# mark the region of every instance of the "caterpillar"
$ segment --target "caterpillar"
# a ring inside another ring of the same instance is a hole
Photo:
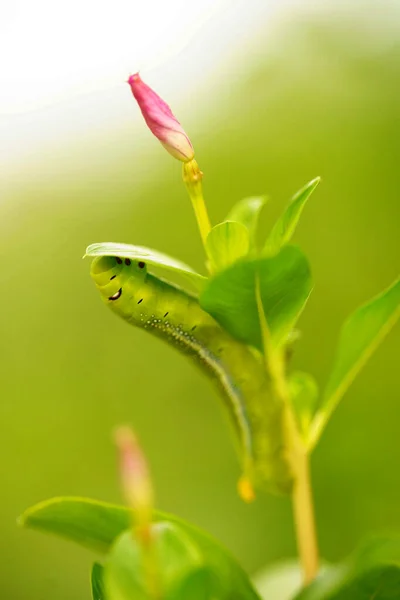
[[[282,432],[283,409],[281,403],[274,397],[262,358],[258,351],[237,341],[200,307],[197,297],[179,287],[149,272],[145,262],[119,256],[101,256],[94,259],[91,266],[91,275],[103,300],[113,312],[132,325],[147,330],[176,348],[183,354],[191,358],[216,384],[233,419],[233,424],[238,436],[243,473],[242,483],[248,481],[250,491],[255,487],[262,487],[282,492],[290,491],[292,481],[291,470],[285,453]]]

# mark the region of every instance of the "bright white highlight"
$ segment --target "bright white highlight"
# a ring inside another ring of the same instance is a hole
[[[172,55],[185,48],[192,37],[207,20],[227,4],[224,0],[143,0],[70,0],[66,2],[55,2],[51,0],[15,0],[0,7],[0,53],[2,57],[0,107],[0,113],[16,113],[47,106],[73,95],[104,89],[126,80],[128,75],[142,69],[146,70],[166,62]]]

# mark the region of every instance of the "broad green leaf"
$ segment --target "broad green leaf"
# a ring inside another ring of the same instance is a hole
[[[394,600],[400,598],[400,538],[383,538],[370,541],[346,561],[339,565],[328,569],[323,573],[311,584],[297,595],[293,600]]]
[[[246,227],[240,223],[232,221],[226,221],[217,225],[211,229],[207,237],[206,244],[206,250],[213,270],[218,271],[230,265],[248,254],[249,250],[249,233]]]
[[[262,351],[263,347],[256,298],[256,280],[258,276],[261,300],[271,337],[272,347],[278,347],[283,344],[301,314],[312,288],[311,274],[307,260],[303,254],[297,247],[287,246],[274,256],[242,260],[216,275],[209,280],[200,296],[200,303],[203,309],[213,316],[223,327],[239,340],[255,347]]]
[[[131,531],[126,531],[119,536],[110,550],[110,553],[107,558],[104,570],[104,583],[108,599],[111,600],[150,600],[150,595],[148,595],[144,562],[142,552],[135,539],[133,539]],[[156,578],[156,574],[154,573],[147,573],[148,577]]]
[[[153,525],[151,545],[145,549],[134,537],[131,531],[127,531],[117,538],[106,562],[104,580],[109,600],[129,600],[133,599],[147,600],[152,597],[161,597],[167,600],[184,600],[198,598],[210,599],[214,597],[220,599],[228,598],[231,586],[228,581],[222,582],[207,565],[207,557],[192,540],[178,525],[170,523],[158,523]]]
[[[228,587],[226,591],[220,589],[219,577],[207,567],[200,567],[187,574],[174,591],[174,600],[220,600],[221,597],[227,600],[233,600],[237,591]]]
[[[52,533],[75,542],[82,546],[102,553],[106,553],[117,536],[130,526],[130,512],[123,507],[81,498],[61,497],[39,503],[25,511],[18,520],[19,524],[25,527]]]
[[[158,251],[144,247],[120,243],[105,242],[90,245],[86,250],[85,256],[95,257],[104,256],[112,256],[124,258],[128,258],[138,261],[144,261],[149,265],[158,267],[175,273],[182,276],[192,284],[198,292],[201,290],[206,280],[206,278],[201,275],[184,263],[176,259]]]
[[[38,504],[30,508],[20,517],[19,522],[22,526],[54,534],[77,543],[85,547],[98,552],[107,553],[118,536],[130,527],[131,513],[127,508],[84,498],[63,497],[52,499]],[[176,524],[186,533],[207,557],[207,564],[214,572],[218,572],[222,580],[231,582],[232,586],[244,600],[257,600],[258,597],[244,571],[231,556],[228,551],[209,535],[192,525],[174,516],[156,511],[154,515],[154,521],[159,522]]]
[[[227,221],[235,221],[241,223],[248,229],[250,237],[250,247],[254,248],[256,244],[256,233],[260,212],[268,200],[266,196],[257,196],[255,197],[248,197],[243,199],[236,203],[227,216]]]
[[[276,254],[285,245],[289,243],[294,233],[306,202],[320,181],[319,177],[306,184],[301,190],[299,190],[292,199],[284,212],[275,224],[267,240],[263,251],[268,254]]]
[[[384,338],[392,328],[400,315],[400,279],[392,284],[389,288],[366,304],[357,309],[348,319],[343,326],[340,337],[333,369],[324,393],[322,400],[312,424],[310,444],[314,446],[333,412],[344,394],[359,372]]]
[[[252,578],[256,589],[264,600],[292,600],[294,594],[300,590],[302,586],[302,570],[297,560],[292,560],[274,564],[259,572]]]
[[[289,388],[291,401],[300,431],[305,442],[307,442],[311,423],[314,416],[318,400],[318,386],[315,380],[310,374],[298,371],[291,374],[289,378]]]
[[[96,561],[93,565],[91,575],[92,600],[106,600],[104,588],[104,567]]]

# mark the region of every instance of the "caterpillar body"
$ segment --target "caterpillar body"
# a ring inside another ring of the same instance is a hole
[[[101,256],[92,260],[91,275],[104,301],[115,313],[134,326],[145,329],[174,346],[182,353],[188,356],[210,376],[216,384],[233,418],[233,423],[239,437],[244,478],[254,487],[260,486],[285,492],[291,489],[292,477],[281,434],[283,414],[281,403],[274,398],[268,376],[265,370],[261,355],[255,350],[237,341],[200,307],[197,297],[179,287],[149,273],[145,263],[120,256]]]

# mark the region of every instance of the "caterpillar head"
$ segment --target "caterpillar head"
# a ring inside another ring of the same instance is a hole
[[[131,260],[130,258],[107,256],[95,257],[91,266],[91,275],[104,300],[108,302],[112,302],[119,299],[123,292],[124,285],[129,281],[129,286],[135,289],[141,287],[146,278],[147,272],[146,264],[142,261]]]

